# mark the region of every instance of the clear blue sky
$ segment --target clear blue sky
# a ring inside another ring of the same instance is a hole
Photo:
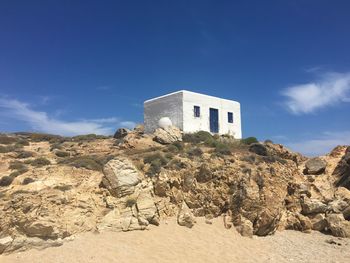
[[[149,98],[182,89],[190,90],[235,100],[241,103],[244,137],[255,136],[261,140],[269,139],[286,144],[295,150],[308,154],[324,153],[337,144],[350,144],[350,55],[350,1],[343,0],[209,1],[165,1],[86,1],[33,1],[2,0],[0,4],[0,131],[39,131],[62,134],[111,133],[119,126],[129,126],[143,121],[142,102]]]

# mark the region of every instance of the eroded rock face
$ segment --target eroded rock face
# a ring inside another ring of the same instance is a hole
[[[307,161],[305,164],[304,174],[313,175],[318,175],[324,173],[325,169],[326,169],[327,163],[323,160],[317,157]]]
[[[174,126],[168,126],[170,127],[163,128],[159,128],[155,130],[154,135],[154,140],[162,144],[170,144],[178,141],[182,141],[182,135],[181,130]]]
[[[338,178],[336,182],[336,186],[339,187],[344,187],[350,190],[350,148],[349,146],[346,150],[345,154],[339,162],[333,173],[333,175],[337,176]]]
[[[180,209],[177,217],[177,221],[180,226],[184,226],[190,228],[192,228],[194,225],[196,221],[194,216],[189,208],[185,202],[183,202]]]
[[[111,195],[117,197],[122,197],[133,193],[136,185],[140,182],[140,175],[138,171],[131,161],[125,158],[116,158],[111,160],[105,165],[103,169],[104,175],[102,182],[103,186],[107,188]]]

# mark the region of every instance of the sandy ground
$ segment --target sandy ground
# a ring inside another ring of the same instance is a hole
[[[137,262],[192,262],[315,262],[350,262],[350,239],[340,239],[314,232],[307,234],[294,231],[287,231],[279,232],[272,236],[248,238],[242,237],[233,229],[228,230],[224,228],[221,219],[214,220],[212,225],[206,224],[202,219],[198,219],[198,223],[191,229],[178,226],[175,220],[171,219],[167,222],[162,222],[161,226],[152,228],[147,231],[136,231],[123,233],[105,232],[100,234],[86,233],[77,236],[74,241],[68,242],[60,247],[54,247],[43,250],[31,250],[0,257],[0,263],[17,262],[32,262],[36,263],[67,262],[126,262],[130,263]],[[330,244],[325,240],[333,240],[340,244]]]

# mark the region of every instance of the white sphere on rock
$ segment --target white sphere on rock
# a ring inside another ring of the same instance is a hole
[[[158,122],[159,127],[164,128],[166,128],[172,126],[172,122],[169,117],[162,117]]]

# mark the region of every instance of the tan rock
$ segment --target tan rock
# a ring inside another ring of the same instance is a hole
[[[235,222],[235,227],[238,232],[243,236],[248,237],[252,237],[253,235],[253,225],[251,221],[241,216],[240,216],[238,221]]]
[[[323,231],[327,226],[327,222],[324,214],[317,214],[317,215],[311,218],[312,228],[314,230],[319,231]]]
[[[103,170],[104,176],[102,180],[102,184],[108,189],[112,196],[119,197],[125,196],[133,193],[136,185],[140,182],[140,175],[136,167],[132,163],[131,161],[125,158],[116,158],[111,160],[105,165]]]
[[[305,197],[302,202],[302,213],[306,215],[311,214],[323,213],[326,212],[327,208],[327,205],[320,201],[316,199],[312,199]]]
[[[191,211],[185,202],[183,202],[180,209],[177,217],[177,221],[180,226],[185,226],[189,228],[192,228],[196,222],[195,218]]]
[[[6,236],[8,237],[1,238],[0,241],[0,254],[1,254],[12,244],[13,240],[14,239],[10,236]]]
[[[155,130],[154,135],[154,140],[162,144],[170,144],[177,141],[182,141],[182,137],[181,130],[174,126],[168,126],[170,127],[163,128],[159,128]]]
[[[350,222],[345,220],[342,214],[330,214],[326,216],[327,228],[331,231],[332,235],[340,237],[350,237]]]

